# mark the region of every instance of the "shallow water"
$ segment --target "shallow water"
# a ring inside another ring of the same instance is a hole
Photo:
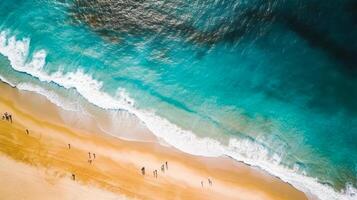
[[[137,115],[160,138],[184,151],[195,154],[211,156],[226,154],[236,159],[261,167],[298,187],[305,184],[317,193],[323,193],[325,189],[331,187],[338,191],[357,186],[357,26],[356,3],[352,1],[258,1],[152,1],[148,0],[134,1],[101,1],[97,0],[53,1],[37,1],[19,0],[15,2],[5,0],[0,2],[0,54],[0,77],[15,85],[31,84],[53,91],[72,103],[78,93],[91,103],[106,109],[124,109]],[[62,99],[60,104],[68,109],[74,108]]]

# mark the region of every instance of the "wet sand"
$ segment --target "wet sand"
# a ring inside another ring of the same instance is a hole
[[[65,199],[124,199],[176,199],[245,199],[307,199],[305,194],[279,179],[259,170],[228,158],[208,158],[189,155],[172,148],[159,145],[150,133],[140,125],[133,126],[133,132],[140,132],[139,134],[147,134],[146,142],[130,141],[122,140],[104,133],[90,120],[99,121],[104,119],[78,120],[81,122],[69,122],[63,119],[65,111],[51,103],[42,96],[29,92],[20,91],[0,83],[0,113],[9,112],[13,117],[13,123],[0,119],[0,199]],[[168,169],[161,173],[160,166],[168,161]],[[158,170],[158,178],[153,177],[153,170]],[[142,175],[140,170],[144,165],[146,174]],[[208,183],[208,177],[214,182],[211,187]],[[122,131],[129,132],[128,127],[123,127]],[[75,181],[71,178],[75,173]],[[70,150],[67,144],[71,144]],[[96,158],[92,158],[95,152]],[[25,133],[28,128],[29,134]]]

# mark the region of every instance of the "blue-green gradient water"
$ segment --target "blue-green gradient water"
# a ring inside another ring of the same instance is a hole
[[[1,0],[0,5],[0,79],[26,90],[58,92],[65,98],[73,98],[73,92],[63,93],[63,89],[75,90],[89,102],[105,109],[125,109],[141,118],[158,137],[188,153],[211,156],[227,155],[239,160],[262,168],[299,188],[309,191],[323,199],[356,199],[357,173],[357,2],[352,0],[253,0],[249,1],[229,0],[135,0],[122,1],[108,0]]]

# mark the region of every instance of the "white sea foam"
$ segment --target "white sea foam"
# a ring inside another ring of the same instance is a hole
[[[17,88],[21,90],[34,92],[46,97],[49,101],[58,106],[66,110],[71,111],[77,111],[78,109],[78,105],[75,103],[71,102],[68,100],[59,96],[56,92],[40,87],[40,86],[29,83],[20,83],[16,85]],[[0,78],[1,80],[1,76]]]
[[[93,79],[92,76],[88,75],[81,71],[67,73],[59,72],[52,74],[45,73],[42,69],[45,64],[46,54],[45,50],[37,51],[31,59],[28,56],[30,41],[29,39],[17,40],[13,37],[8,37],[7,33],[3,31],[0,35],[0,53],[9,58],[13,69],[19,71],[27,73],[37,78],[42,81],[57,83],[65,88],[74,88],[86,99],[90,102],[104,109],[124,109],[131,113],[135,114],[139,119],[143,121],[146,125],[158,138],[162,139],[173,146],[185,152],[196,155],[214,157],[226,155],[250,165],[259,167],[289,183],[301,190],[314,195],[323,200],[335,199],[338,200],[342,199],[351,200],[357,197],[356,189],[348,185],[345,191],[337,192],[329,186],[321,184],[314,178],[303,175],[295,170],[284,167],[280,165],[281,158],[278,154],[270,155],[267,149],[260,145],[248,139],[230,139],[229,144],[225,145],[211,138],[200,138],[190,131],[181,128],[167,120],[157,115],[152,111],[137,109],[134,104],[134,100],[128,97],[130,96],[121,88],[115,97],[101,91],[102,83]],[[35,88],[31,90],[38,92]]]
[[[0,75],[0,80],[8,84],[12,87],[15,87],[15,84],[14,84],[6,78]]]

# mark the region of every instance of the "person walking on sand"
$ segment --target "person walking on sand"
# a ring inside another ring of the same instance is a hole
[[[12,115],[10,113],[9,117],[11,124],[12,122]]]
[[[201,187],[203,187],[203,181],[201,181]]]
[[[95,159],[96,158],[96,154],[94,152],[93,154],[93,158]]]
[[[92,153],[88,152],[89,159],[91,159],[91,154]]]
[[[30,130],[26,129],[26,134],[29,135],[29,131]]]
[[[142,167],[141,169],[142,175],[145,175],[145,167]]]
[[[161,171],[164,172],[165,172],[165,168],[164,163],[161,167]]]
[[[166,170],[168,170],[168,162],[167,161],[165,162]]]
[[[71,144],[68,144],[68,148],[71,149]]]
[[[72,174],[72,180],[76,181],[75,180],[75,174]]]
[[[210,178],[208,178],[208,182],[210,186],[212,186],[212,182]]]

